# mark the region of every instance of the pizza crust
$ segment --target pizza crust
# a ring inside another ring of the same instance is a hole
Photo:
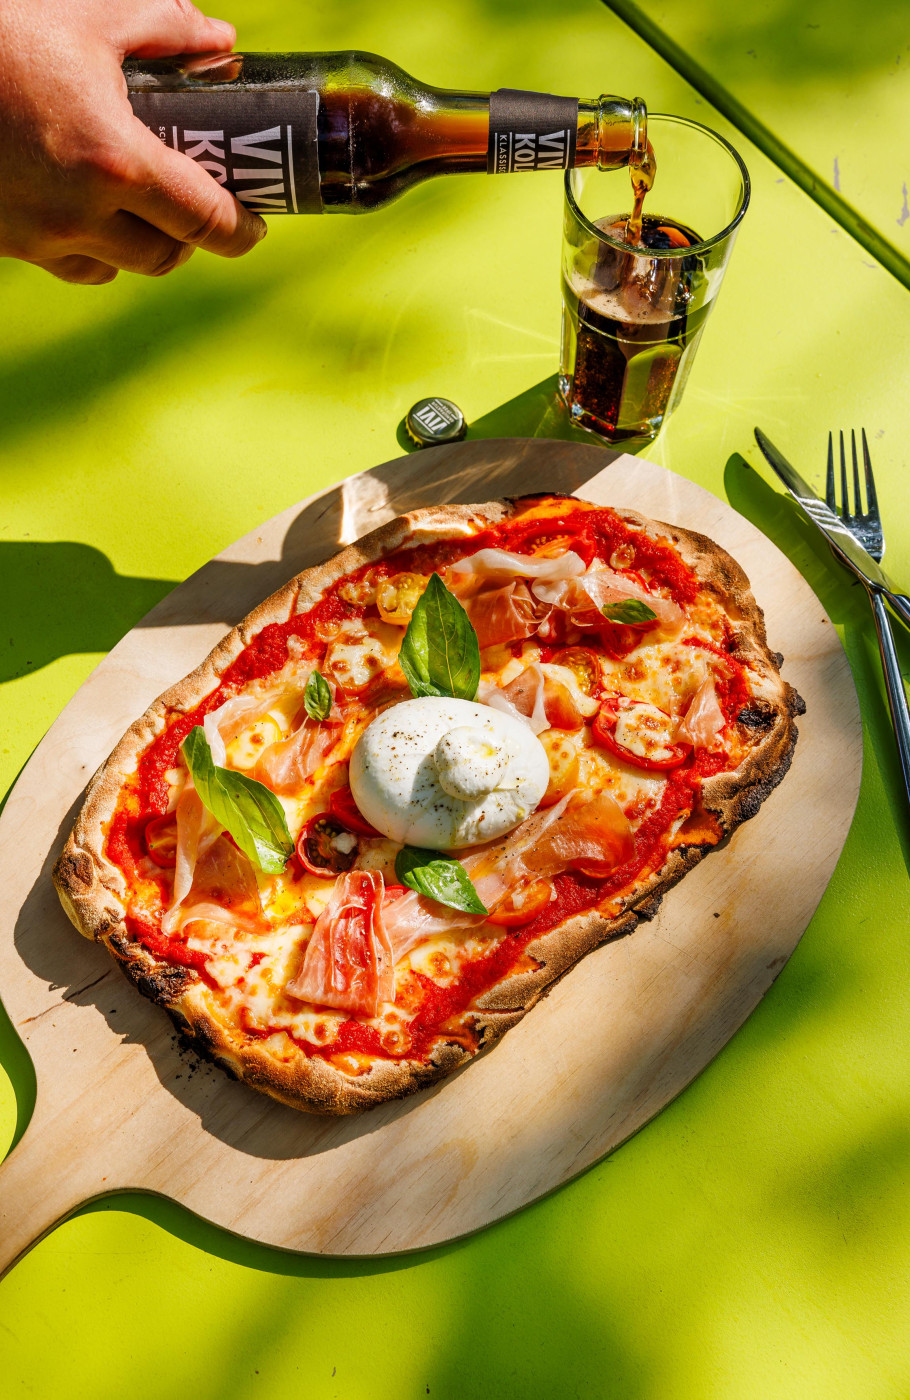
[[[283,1033],[260,1041],[238,1035],[211,1014],[204,982],[194,971],[163,962],[128,936],[124,923],[127,888],[123,873],[105,857],[104,842],[124,781],[136,771],[140,756],[165,726],[168,712],[192,710],[219,686],[221,677],[262,628],[308,610],[339,578],[402,547],[464,538],[513,514],[523,499],[426,508],[397,517],[319,565],[303,571],[258,606],[224,637],[197,669],[166,691],[128,731],[90,782],[84,805],[54,869],[53,879],[67,916],[84,937],[102,942],[141,993],[167,1010],[181,1035],[199,1052],[233,1076],[293,1107],[323,1114],[348,1114],[405,1096],[438,1080],[477,1056],[456,1043],[440,1043],[427,1062],[377,1060],[366,1074],[348,1075],[318,1056],[308,1058],[299,1050],[283,1056],[272,1042],[288,1042]],[[761,676],[759,697],[775,717],[739,769],[704,780],[701,804],[717,816],[726,838],[755,812],[789,767],[797,736],[794,720],[805,708],[795,690],[779,677],[780,658],[768,648],[763,617],[742,568],[714,542],[699,534],[621,509],[616,514],[653,538],[669,538],[703,585],[716,591],[736,627],[737,649],[732,653]],[[714,846],[680,846],[613,919],[595,909],[574,916],[528,945],[525,951],[540,967],[508,977],[478,999],[474,1025],[484,1050],[519,1021],[566,972],[600,944],[632,932],[639,920],[653,917],[664,894]]]

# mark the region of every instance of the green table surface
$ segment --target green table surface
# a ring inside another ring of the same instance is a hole
[[[625,19],[772,156],[910,287],[910,29],[906,4],[872,0],[752,0],[738,5],[716,0],[606,0],[612,9]]]
[[[288,1255],[233,1238],[158,1198],[122,1195],[88,1208],[53,1232],[0,1283],[0,1366],[5,1394],[107,1398],[305,1396],[401,1400],[405,1397],[619,1397],[626,1400],[766,1400],[770,1397],[875,1400],[909,1394],[910,1112],[907,886],[909,835],[867,606],[758,468],[750,430],[757,421],[818,482],[828,427],[865,425],[871,439],[894,574],[910,580],[910,520],[901,462],[910,315],[907,290],[627,26],[596,0],[399,0],[391,6],[240,0],[231,9],[246,48],[372,48],[439,85],[643,93],[653,109],[689,113],[721,129],[741,147],[754,177],[754,199],[680,411],[649,455],[727,499],[777,542],[807,576],[841,631],[862,701],[867,749],[858,815],[832,882],[798,950],[757,1011],[706,1073],[637,1137],[570,1186],[477,1236],[418,1256],[343,1262]],[[162,594],[233,539],[307,493],[397,454],[401,414],[422,394],[447,394],[463,406],[476,437],[567,433],[549,405],[557,356],[560,183],[558,176],[437,180],[367,219],[274,220],[266,243],[240,265],[201,256],[163,283],[123,277],[105,289],[69,288],[14,262],[0,265],[4,318],[0,355],[0,791],[6,791],[49,724],[103,654]],[[29,1118],[35,1080],[15,1030],[2,1026],[0,1132],[8,1143]]]

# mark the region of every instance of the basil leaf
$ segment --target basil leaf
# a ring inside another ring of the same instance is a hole
[[[395,874],[399,882],[440,903],[471,914],[485,915],[489,912],[482,903],[470,879],[461,863],[433,850],[406,846],[396,855]]]
[[[212,759],[211,751],[202,726],[195,726],[182,743],[181,750],[196,787],[202,797],[201,788],[213,780],[215,767]]]
[[[657,614],[645,603],[636,599],[629,599],[617,603],[604,605],[602,609],[603,614],[607,619],[616,623],[627,625],[637,625],[657,620]]]
[[[215,818],[230,834],[253,863],[268,873],[281,873],[294,849],[282,806],[275,795],[264,785],[239,773],[214,765],[203,727],[195,726],[182,744],[182,752],[202,802]]]
[[[332,696],[330,688],[326,680],[318,671],[314,669],[307,682],[304,694],[304,707],[308,716],[315,721],[321,721],[327,717],[332,707]]]
[[[413,696],[437,696],[475,700],[480,678],[480,656],[477,635],[462,605],[446,587],[439,575],[433,574],[412,615],[398,657]]]

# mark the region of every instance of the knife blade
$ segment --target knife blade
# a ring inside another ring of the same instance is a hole
[[[757,426],[753,431],[758,445],[766,459],[807,518],[823,533],[836,556],[847,567],[868,587],[884,594],[895,611],[905,624],[910,628],[910,599],[897,590],[881,566],[859,542],[844,523],[812,489],[800,474]]]

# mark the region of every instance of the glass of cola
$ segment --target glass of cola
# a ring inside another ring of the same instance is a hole
[[[716,132],[688,119],[661,114],[648,114],[648,155],[641,163],[615,172],[593,168],[567,170],[562,261],[563,314],[559,387],[574,421],[613,444],[638,447],[652,441],[680,399],[706,320],[719,291],[738,228],[750,200],[750,179],[744,163],[734,148]]]

